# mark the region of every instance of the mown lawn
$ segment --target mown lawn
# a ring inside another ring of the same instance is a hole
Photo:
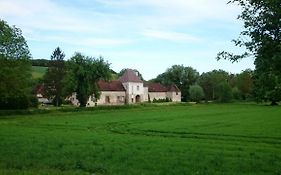
[[[223,105],[214,104],[210,105],[174,106],[144,107],[129,109],[90,111],[78,112],[54,112],[47,114],[39,114],[20,116],[0,116],[0,174],[116,174],[123,175],[148,174],[155,175],[160,174],[175,175],[188,174],[250,174],[254,175],[269,174],[281,174],[281,107],[275,107],[256,105],[227,104]]]

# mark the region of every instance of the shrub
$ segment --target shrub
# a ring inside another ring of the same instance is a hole
[[[241,91],[237,88],[239,87],[235,87],[233,88],[232,89],[232,95],[235,100],[240,100],[241,98]]]
[[[219,91],[218,98],[218,102],[223,102],[221,103],[229,102],[231,101],[233,96],[232,95],[232,90],[230,86],[227,82],[223,82],[219,84],[218,87],[218,93]]]
[[[29,99],[29,107],[33,107],[37,108],[39,104],[38,99],[37,97],[33,95],[34,96],[30,96]]]
[[[201,86],[197,85],[191,85],[189,89],[190,99],[198,103],[203,99],[205,95],[204,94],[203,88]]]

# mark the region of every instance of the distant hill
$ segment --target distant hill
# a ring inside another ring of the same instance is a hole
[[[43,78],[43,77],[47,70],[47,67],[36,66],[32,66],[32,77],[35,79]]]
[[[50,62],[50,60],[44,59],[33,59],[32,61],[31,59],[32,65],[32,76],[34,79],[43,78],[43,77],[47,70],[48,66]],[[111,69],[111,72],[112,76],[111,80],[116,80],[118,79],[118,75],[115,71]]]

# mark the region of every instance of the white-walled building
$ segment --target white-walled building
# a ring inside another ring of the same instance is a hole
[[[128,68],[125,72],[118,80],[106,82],[107,81],[98,81],[98,87],[101,92],[100,98],[96,102],[96,100],[92,95],[88,101],[87,106],[95,106],[95,104],[100,105],[116,105],[131,104],[145,102],[162,99],[168,99],[174,102],[181,102],[181,92],[176,85],[172,85],[167,87],[159,83],[148,83],[144,84],[144,83],[138,76],[136,72]],[[70,99],[74,105],[80,105],[74,94]]]

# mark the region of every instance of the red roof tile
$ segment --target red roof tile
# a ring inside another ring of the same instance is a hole
[[[148,87],[148,91],[151,92],[180,92],[180,90],[176,85],[166,86],[163,85],[159,83],[146,83],[145,82],[144,87]]]
[[[108,82],[104,81],[99,81],[98,83],[98,87],[100,90],[101,91],[126,91],[123,86],[121,82],[119,81],[112,81]]]
[[[122,82],[122,83],[127,82],[131,82],[142,83],[141,79],[136,75],[136,72],[130,69],[127,69],[125,72],[118,80]]]
[[[149,93],[150,92],[167,92],[167,88],[161,84],[159,83],[151,83],[147,84],[147,85]]]
[[[180,89],[175,85],[173,85],[168,88],[168,92],[180,92]]]

